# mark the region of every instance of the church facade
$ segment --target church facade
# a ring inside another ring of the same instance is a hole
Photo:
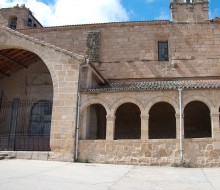
[[[209,19],[208,0],[174,0],[169,4],[172,15],[172,21],[164,20],[92,24],[54,27],[43,27],[40,23],[24,5],[0,10],[0,150],[9,152],[19,158],[106,163],[152,165],[167,165],[186,164],[197,167],[207,167],[220,166],[220,126],[219,122],[220,96],[220,18]]]

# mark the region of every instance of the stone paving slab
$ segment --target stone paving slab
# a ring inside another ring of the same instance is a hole
[[[122,189],[131,190],[162,190],[166,189],[173,190],[184,190],[188,189],[193,190],[216,190],[220,189],[220,168],[184,168],[162,167],[151,167],[127,165],[113,165],[91,164],[77,163],[59,162],[32,160],[0,160],[0,190],[24,190],[28,189],[35,190],[74,190],[72,189],[81,190],[124,190]]]

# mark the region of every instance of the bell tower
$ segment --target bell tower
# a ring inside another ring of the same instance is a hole
[[[24,3],[22,6],[17,5],[11,8],[4,8],[0,9],[0,25],[3,25],[15,30],[18,29],[37,28],[41,28],[43,27],[39,21],[37,20],[29,9],[25,7]]]
[[[170,2],[170,6],[172,17],[173,22],[204,22],[208,20],[209,20],[209,1],[207,0],[171,0]]]

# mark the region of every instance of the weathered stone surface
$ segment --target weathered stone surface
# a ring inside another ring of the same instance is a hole
[[[137,140],[133,140],[107,141],[80,140],[79,145],[79,160],[87,160],[91,162],[104,163],[136,164],[143,165],[158,165],[160,166],[178,164],[180,163],[180,153],[177,147],[179,141],[175,140],[169,140],[165,142],[162,140],[158,140],[158,142]],[[214,167],[220,164],[220,149],[211,150],[203,149],[203,145],[210,147],[216,141],[209,139],[205,140],[207,141],[200,142],[197,140],[193,141],[193,140],[188,141],[186,140],[184,144],[184,155],[183,153],[184,162],[193,167]],[[108,147],[107,144],[111,144],[111,151],[108,151]],[[141,149],[138,147],[145,147],[145,150]],[[132,148],[128,151],[128,147]],[[208,152],[208,155],[204,154]],[[163,148],[165,145],[166,149]]]

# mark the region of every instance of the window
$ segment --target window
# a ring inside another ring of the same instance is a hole
[[[168,41],[159,41],[158,44],[158,60],[161,61],[168,61],[169,60],[168,53]]]
[[[30,18],[28,18],[27,25],[28,26],[32,27],[32,19]]]
[[[15,30],[17,26],[17,17],[11,17],[9,20],[9,26],[10,28]]]

